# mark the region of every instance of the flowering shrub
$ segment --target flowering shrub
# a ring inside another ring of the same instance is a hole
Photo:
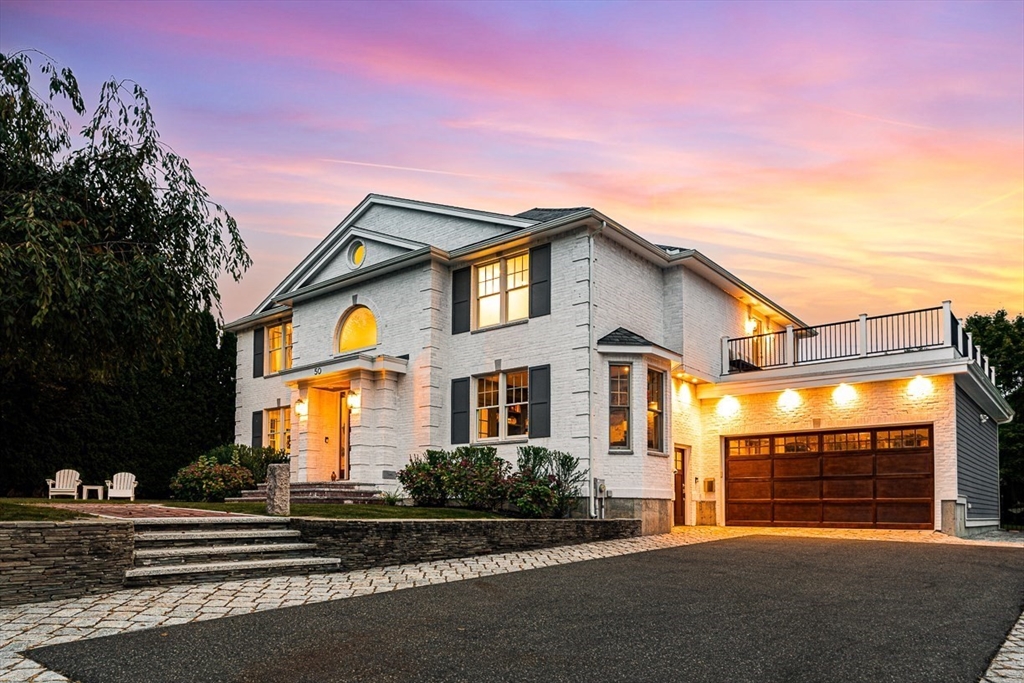
[[[201,456],[198,461],[179,470],[171,482],[170,487],[176,499],[187,501],[221,502],[227,497],[237,496],[243,489],[252,488],[256,485],[252,474],[246,467],[218,464],[215,459],[207,456]]]
[[[503,504],[508,498],[510,463],[497,456],[495,447],[470,447],[458,447],[451,455],[450,466],[445,481],[445,486],[450,498],[470,508],[480,510],[494,510]]]
[[[398,472],[398,479],[416,505],[431,507],[444,507],[449,497],[446,480],[450,479],[450,472],[452,465],[452,457],[449,452],[442,450],[427,450],[422,457],[414,455],[407,466]]]
[[[443,506],[452,500],[472,509],[495,510],[510,502],[519,514],[529,517],[569,517],[586,475],[579,470],[579,460],[566,453],[533,446],[519,447],[518,472],[511,474],[511,464],[499,457],[494,447],[464,446],[453,451],[427,450],[422,457],[414,456],[409,464],[398,473],[398,479],[417,506]]]

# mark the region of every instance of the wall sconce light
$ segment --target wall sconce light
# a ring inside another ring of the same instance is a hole
[[[301,418],[305,418],[308,414],[308,404],[305,400],[300,398],[296,402],[294,407],[295,413]]]
[[[987,414],[982,413],[979,415],[980,423],[984,424],[988,422],[990,418]]]
[[[359,392],[354,391],[347,394],[346,400],[348,407],[352,410],[358,410],[361,406],[361,397]]]
[[[722,397],[717,406],[716,411],[719,416],[725,418],[730,418],[738,414],[740,407],[739,401],[735,397],[728,395]]]
[[[757,327],[757,321],[749,317],[745,322],[745,331],[747,335],[752,335]]]
[[[934,390],[933,384],[931,380],[918,374],[908,385],[907,392],[908,397],[912,399],[920,399],[931,395]]]
[[[857,392],[853,387],[845,383],[842,383],[833,390],[833,402],[840,406],[845,406],[854,402],[857,397]]]
[[[800,406],[802,402],[802,399],[798,393],[790,388],[781,393],[778,399],[778,404],[779,408],[787,412],[794,410]]]

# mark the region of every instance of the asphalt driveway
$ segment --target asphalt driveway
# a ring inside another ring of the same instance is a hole
[[[78,681],[262,681],[799,681],[977,681],[1024,607],[1024,551],[1009,548],[753,536],[290,608],[32,649],[29,657]]]

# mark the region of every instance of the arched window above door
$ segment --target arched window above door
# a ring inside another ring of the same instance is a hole
[[[377,325],[375,317],[368,307],[362,306],[354,306],[346,315],[343,320],[338,338],[338,352],[352,351],[372,347],[377,344]]]

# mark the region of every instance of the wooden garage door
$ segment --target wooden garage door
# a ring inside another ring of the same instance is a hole
[[[897,427],[726,438],[725,512],[727,525],[790,526],[927,529],[933,528],[934,467],[932,426],[914,425]]]

